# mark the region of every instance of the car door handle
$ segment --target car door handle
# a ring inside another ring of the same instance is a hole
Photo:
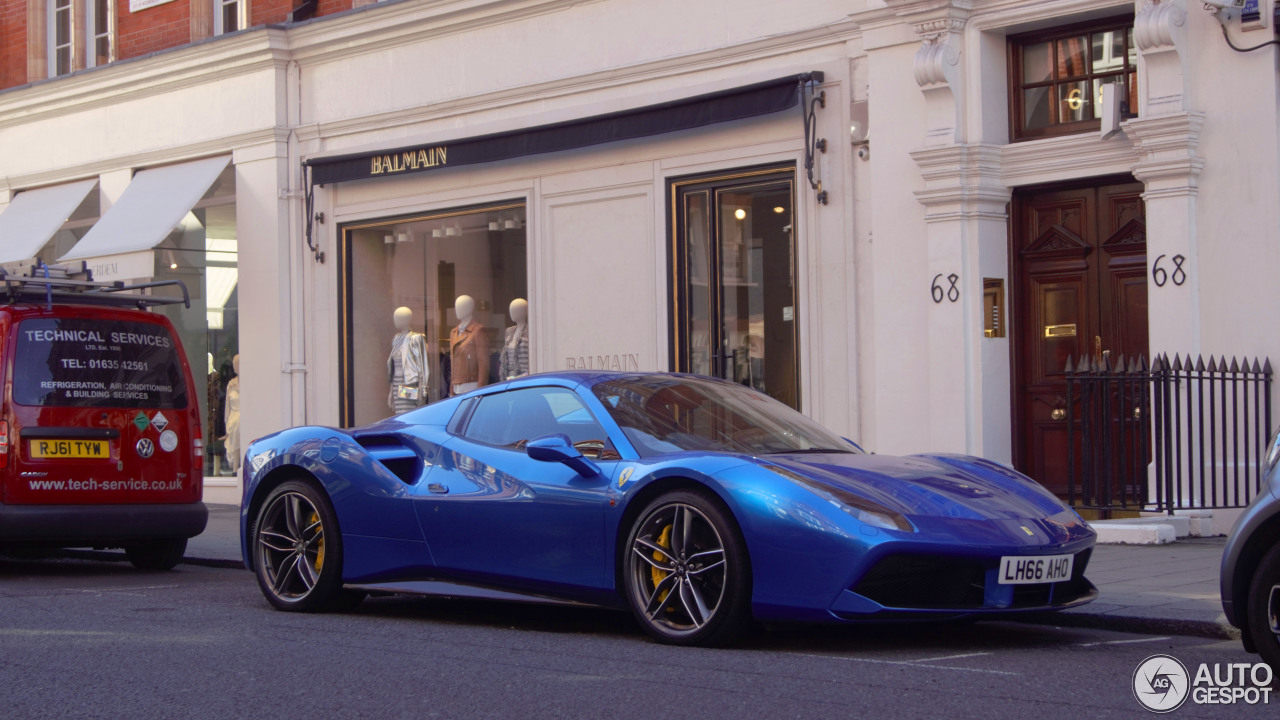
[[[448,487],[440,483],[429,483],[428,488],[429,492],[437,494],[446,494],[449,492]]]

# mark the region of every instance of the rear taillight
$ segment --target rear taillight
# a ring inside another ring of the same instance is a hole
[[[196,437],[193,442],[193,473],[195,477],[202,477],[203,473],[203,442],[200,437]]]
[[[4,468],[8,466],[9,443],[9,425],[7,420],[0,420],[0,468]]]

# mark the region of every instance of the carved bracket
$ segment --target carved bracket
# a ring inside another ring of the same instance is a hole
[[[914,77],[925,97],[927,129],[925,146],[947,145],[961,141],[959,128],[962,96],[962,75],[960,66],[962,35],[965,18],[948,13],[940,17],[931,17],[911,22],[912,28],[923,41],[914,58]]]
[[[1184,30],[1186,15],[1182,7],[1173,0],[1144,0],[1134,19],[1134,41],[1145,62],[1145,94],[1140,98],[1139,115],[1148,117],[1181,113],[1187,110],[1185,99],[1185,55],[1182,51],[1186,43]]]

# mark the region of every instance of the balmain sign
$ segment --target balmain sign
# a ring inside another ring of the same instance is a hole
[[[783,111],[794,107],[799,101],[799,87],[804,83],[822,83],[822,73],[813,72],[779,78],[768,81],[668,102],[561,122],[448,141],[447,144],[406,146],[401,148],[312,158],[303,162],[310,170],[310,183],[317,185],[390,176],[508,160],[529,156],[577,149],[601,144],[652,137],[659,134],[704,127]]]
[[[369,176],[387,175],[424,170],[447,164],[447,154],[448,148],[444,146],[436,146],[400,151],[393,154],[375,155],[370,158]]]

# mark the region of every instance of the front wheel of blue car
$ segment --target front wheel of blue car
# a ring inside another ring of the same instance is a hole
[[[260,507],[252,525],[254,572],[264,596],[276,609],[303,612],[314,612],[351,609],[364,596],[343,590],[341,581],[342,543],[334,511],[324,494],[308,483],[297,480],[286,482],[274,489]]]
[[[631,609],[647,632],[663,643],[683,645],[720,646],[734,642],[750,621],[751,572],[745,543],[726,509],[717,501],[700,492],[675,491],[656,498],[638,517],[628,539],[624,572],[625,590]]]

